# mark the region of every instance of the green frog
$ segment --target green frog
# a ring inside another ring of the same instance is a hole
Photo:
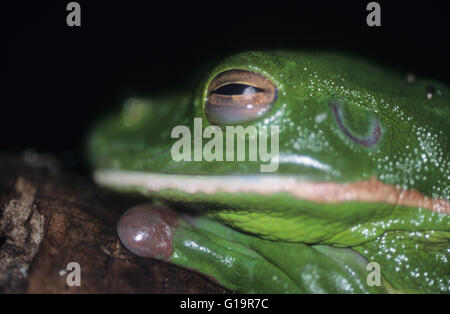
[[[126,193],[136,193],[148,197],[149,202],[126,211],[118,223],[118,235],[125,247],[141,256],[169,262],[200,273],[231,290],[244,293],[448,293],[450,289],[450,217],[450,88],[441,82],[404,75],[357,57],[323,52],[273,51],[249,51],[230,56],[207,71],[196,88],[189,91],[177,90],[151,97],[132,97],[124,102],[121,109],[106,116],[94,126],[88,140],[88,150],[96,183]]]

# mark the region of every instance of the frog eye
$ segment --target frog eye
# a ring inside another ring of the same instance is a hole
[[[255,72],[244,70],[234,69],[225,71],[216,76],[211,82],[208,89],[207,100],[205,107],[205,114],[209,122],[216,124],[236,124],[249,122],[262,117],[271,109],[277,97],[277,89],[273,83],[263,76]]]

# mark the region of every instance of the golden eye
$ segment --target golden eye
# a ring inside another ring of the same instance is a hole
[[[263,76],[254,72],[245,70],[233,69],[221,73],[212,80],[209,86],[207,100],[205,107],[205,114],[209,122],[213,124],[236,124],[249,122],[262,117],[271,109],[277,97],[277,89],[273,83]]]

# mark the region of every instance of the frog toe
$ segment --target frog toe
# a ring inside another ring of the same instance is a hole
[[[130,251],[138,256],[168,261],[173,251],[173,246],[172,242],[173,234],[179,223],[180,219],[179,215],[169,208],[163,206],[159,206],[151,204],[143,204],[132,208],[124,213],[118,222],[117,227],[118,236],[125,247]]]

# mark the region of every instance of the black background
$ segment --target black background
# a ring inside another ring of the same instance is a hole
[[[104,110],[117,104],[124,91],[146,93],[176,86],[190,79],[190,75],[206,61],[237,51],[261,48],[314,48],[340,50],[359,54],[400,70],[449,82],[449,13],[442,2],[426,1],[380,1],[382,27],[370,27],[366,26],[366,5],[371,1],[333,1],[293,2],[271,1],[246,2],[214,1],[203,2],[187,1],[178,2],[80,1],[82,26],[70,28],[66,24],[68,0],[9,3],[1,5],[2,19],[2,51],[6,53],[6,66],[2,70],[5,80],[1,108],[1,151],[21,151],[30,147],[39,152],[51,152],[58,156],[71,156],[73,166],[81,164],[80,154],[86,130]]]

